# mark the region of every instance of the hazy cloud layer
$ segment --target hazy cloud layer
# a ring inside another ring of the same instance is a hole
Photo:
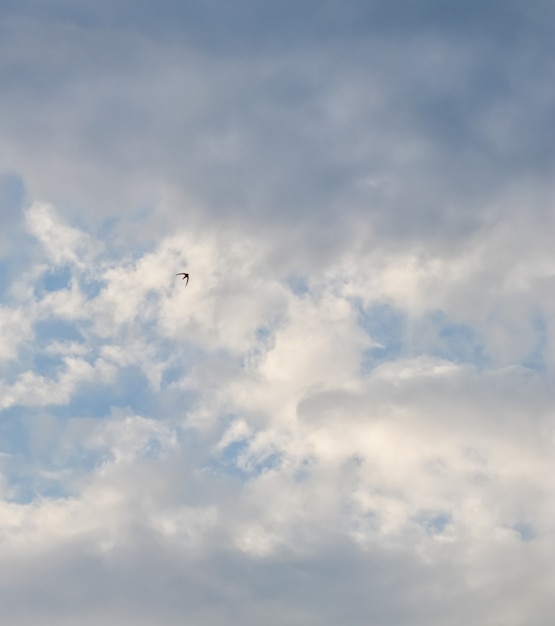
[[[263,4],[244,1],[233,3],[80,3],[4,3],[0,16],[0,172],[0,543],[0,602],[5,620],[14,624],[298,624],[546,626],[551,623],[553,528],[555,300],[553,180],[553,5],[549,2],[438,3],[320,2]],[[190,271],[188,286],[174,274]]]

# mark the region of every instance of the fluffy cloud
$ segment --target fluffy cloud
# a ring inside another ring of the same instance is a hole
[[[62,4],[5,9],[2,67],[7,96],[2,100],[0,165],[7,171],[0,215],[5,228],[0,279],[1,369],[0,596],[5,620],[19,624],[260,624],[549,624],[552,592],[554,396],[552,148],[541,129],[553,100],[544,87],[550,61],[536,12],[505,2],[494,15],[470,2],[454,16],[430,3],[398,13],[387,3],[311,3],[299,19],[245,2],[221,10],[221,22],[233,18],[236,28],[214,37],[216,23],[197,5],[189,17],[164,2],[155,16],[145,4],[115,3],[105,14],[88,5],[72,12]],[[546,20],[551,10],[544,2],[537,11]],[[191,272],[187,286],[175,273]]]
[[[440,577],[446,577],[466,595],[477,577],[495,596],[463,619],[497,620],[511,581],[488,581],[501,557],[546,568],[539,545],[551,546],[549,499],[553,438],[553,396],[548,359],[540,369],[527,367],[520,360],[536,348],[538,337],[525,334],[512,340],[524,347],[506,364],[509,339],[496,344],[480,323],[498,313],[499,300],[530,301],[513,320],[524,329],[550,301],[532,288],[547,270],[542,247],[523,259],[485,269],[479,258],[504,238],[504,225],[484,230],[473,245],[455,255],[343,254],[329,270],[300,277],[301,290],[284,275],[271,275],[274,241],[200,230],[176,232],[136,258],[118,257],[108,241],[103,246],[66,224],[50,206],[48,228],[35,229],[47,263],[53,262],[51,249],[63,254],[70,273],[67,283],[52,291],[31,288],[44,280],[44,269],[31,275],[11,307],[36,328],[36,351],[56,360],[42,373],[23,367],[2,389],[3,407],[49,407],[55,418],[37,439],[28,432],[33,470],[22,475],[23,451],[12,446],[5,466],[14,496],[26,482],[41,490],[55,486],[67,495],[4,502],[4,535],[11,555],[25,548],[30,564],[41,558],[53,561],[63,581],[77,568],[77,585],[88,585],[91,567],[125,577],[132,561],[145,565],[154,557],[183,582],[195,574],[179,561],[196,562],[204,572],[203,593],[232,594],[231,606],[254,624],[266,601],[249,587],[271,566],[281,619],[314,619],[322,613],[276,581],[295,572],[318,585],[338,585],[328,578],[328,567],[346,567],[346,577],[366,576],[366,559],[383,561],[384,574],[395,580],[428,569],[420,591],[428,604]],[[379,357],[388,347],[370,335],[364,318],[385,304],[405,312],[404,351],[392,359]],[[443,356],[436,354],[441,335],[458,323],[474,329],[488,363],[462,362],[454,343],[445,343]],[[227,553],[240,571],[254,558],[244,583],[250,590],[246,609],[212,569]],[[498,291],[485,293],[478,308],[466,295],[470,284],[480,285],[481,275],[496,271]],[[135,609],[117,605],[99,589],[108,609],[96,611],[97,619],[134,619]],[[44,316],[63,320],[80,339],[62,339],[41,325]],[[84,388],[107,394],[112,413],[92,414]],[[514,608],[516,617],[543,597],[536,591]],[[176,618],[172,611],[187,611],[171,590],[167,624]],[[191,282],[185,287],[172,270],[191,269]],[[372,612],[358,604],[354,623],[362,623]],[[72,254],[85,239],[95,256]],[[383,605],[388,620],[410,620]],[[207,624],[213,620],[207,605],[196,608]],[[440,610],[442,616],[461,604],[455,597]],[[24,589],[29,576],[25,564],[18,567]],[[139,394],[143,415],[129,411]],[[348,603],[350,595],[338,588],[338,603]],[[408,591],[400,602],[407,612],[412,602]],[[36,429],[40,423],[28,413],[27,428]],[[85,288],[90,275],[99,282],[95,290]],[[78,593],[91,602],[86,586]],[[71,545],[75,557],[64,556]]]

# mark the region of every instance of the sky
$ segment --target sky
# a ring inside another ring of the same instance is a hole
[[[0,13],[0,601],[3,621],[16,626],[182,626],[337,626],[551,626],[555,585],[555,246],[555,4],[550,0],[419,0],[316,0],[268,2],[249,0],[134,0],[3,0]],[[189,272],[188,285],[175,274]]]

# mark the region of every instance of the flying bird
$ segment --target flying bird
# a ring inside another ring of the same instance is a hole
[[[186,278],[186,285],[188,284],[189,280],[189,274],[184,272],[182,272],[175,275],[177,276],[182,275],[184,281]]]

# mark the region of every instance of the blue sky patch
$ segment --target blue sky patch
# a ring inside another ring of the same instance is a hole
[[[546,371],[547,367],[546,362],[546,349],[548,345],[547,322],[541,315],[536,315],[533,323],[537,339],[535,346],[523,363],[525,367],[538,371]]]
[[[0,452],[10,454],[16,451],[19,453],[27,451],[27,430],[23,418],[27,410],[25,407],[15,406],[0,411]]]
[[[37,322],[34,327],[38,339],[43,347],[52,341],[83,342],[83,337],[75,324],[59,319],[45,319]]]
[[[79,280],[79,286],[82,292],[87,298],[87,299],[91,300],[97,297],[106,283],[104,281],[88,278],[81,277]]]
[[[299,296],[303,296],[309,292],[309,288],[307,280],[303,277],[298,275],[292,275],[287,278],[287,284],[289,288],[295,295]]]
[[[435,535],[443,533],[448,525],[451,521],[451,516],[446,513],[422,512],[415,517],[415,521],[430,535]]]
[[[45,290],[49,292],[56,291],[69,288],[72,276],[69,266],[64,266],[55,270],[51,270],[43,275],[43,280],[42,285]]]
[[[458,324],[452,324],[447,322],[441,328],[438,333],[439,343],[437,350],[437,356],[457,362],[464,363],[471,363],[477,365],[484,365],[487,360],[481,340],[478,334],[469,326]]]
[[[446,313],[440,310],[434,310],[412,322],[409,340],[410,352],[415,355],[428,355],[458,363],[470,363],[478,367],[488,366],[488,359],[480,335],[470,326],[454,322]]]
[[[406,313],[385,303],[374,305],[368,309],[358,306],[358,323],[373,340],[373,341],[381,345],[365,350],[362,369],[367,371],[380,364],[400,357],[404,354],[407,322]]]
[[[536,532],[532,524],[525,522],[518,522],[511,527],[518,535],[520,539],[524,542],[530,542],[536,538]]]
[[[84,383],[75,391],[69,404],[56,409],[56,415],[68,417],[94,417],[99,418],[108,416],[115,407],[127,408],[138,414],[148,414],[156,400],[145,376],[138,367],[129,367],[118,370],[115,380],[101,385],[97,383]]]
[[[251,478],[274,468],[278,467],[282,459],[282,455],[278,453],[274,453],[261,457],[257,457],[248,454],[250,442],[249,438],[232,442],[223,449],[220,454],[212,459],[210,466],[214,471],[245,480]]]
[[[47,377],[52,375],[54,371],[63,366],[63,357],[59,355],[52,355],[40,353],[36,353],[33,357],[33,370],[36,374]]]

